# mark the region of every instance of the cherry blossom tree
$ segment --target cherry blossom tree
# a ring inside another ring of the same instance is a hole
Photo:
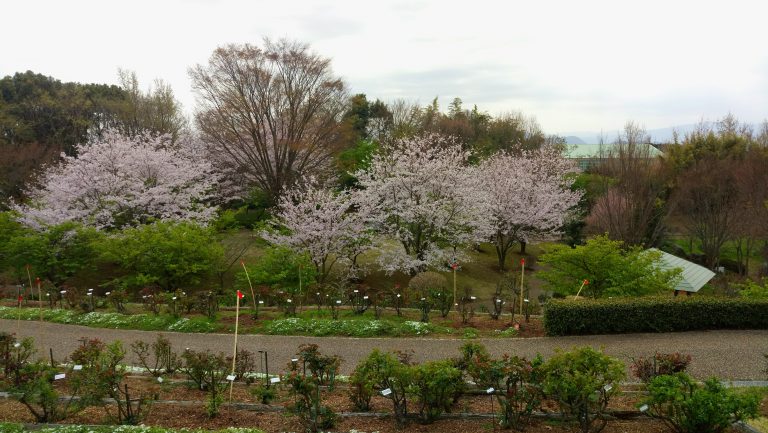
[[[373,156],[367,170],[359,170],[355,175],[368,200],[378,211],[372,219],[377,232],[395,239],[400,246],[383,244],[378,262],[386,272],[403,271],[414,274],[431,266],[443,264],[461,252],[461,248],[483,240],[490,235],[484,190],[481,179],[476,169],[468,166],[469,155],[451,138],[435,134],[428,134],[422,136],[404,139],[383,147],[380,152]]]
[[[362,201],[363,195],[355,191],[345,191],[337,192],[329,188],[325,188],[310,180],[285,191],[279,200],[277,218],[281,226],[279,230],[263,232],[262,236],[269,242],[287,247],[298,253],[307,253],[316,268],[316,280],[318,284],[324,284],[335,264],[346,261],[352,272],[357,271],[356,257],[371,246],[369,231],[366,226],[372,208]]]
[[[25,223],[36,228],[59,224],[66,221],[75,221],[102,229],[138,224],[153,220],[189,220],[205,223],[215,216],[216,208],[210,204],[218,181],[218,176],[211,165],[205,160],[202,147],[189,137],[172,145],[169,135],[158,136],[146,133],[129,137],[112,130],[85,144],[78,145],[76,151],[77,157],[63,155],[58,165],[44,169],[37,187],[28,191],[29,201],[25,204],[15,206]]]
[[[519,157],[504,153],[498,153],[482,163],[480,168],[484,181],[484,188],[488,193],[491,221],[493,228],[493,240],[497,254],[500,270],[504,270],[507,253],[515,242],[527,243],[531,238],[555,235],[559,232],[570,209],[578,203],[580,193],[569,190],[573,180],[566,175],[575,171],[575,166],[561,155],[558,149],[551,147],[544,147],[537,150],[524,152]]]

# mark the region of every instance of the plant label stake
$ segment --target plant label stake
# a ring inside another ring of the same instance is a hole
[[[496,390],[492,387],[491,387],[486,390],[486,392],[490,397],[491,401],[492,421],[493,428],[494,432],[496,429],[495,414],[494,405],[493,407],[494,402],[494,398],[493,394]]]
[[[232,403],[233,386],[234,384],[236,359],[237,353],[238,325],[239,327],[239,309],[240,299],[244,298],[241,291],[237,289],[236,300],[236,318],[234,336],[234,342],[231,373],[227,378],[230,382],[229,402]]]

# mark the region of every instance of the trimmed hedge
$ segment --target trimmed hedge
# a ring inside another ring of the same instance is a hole
[[[632,298],[561,300],[551,299],[544,308],[544,325],[546,333],[551,336],[651,332],[670,332],[719,329],[768,329],[768,300],[692,296],[675,298],[667,297],[650,297]]]

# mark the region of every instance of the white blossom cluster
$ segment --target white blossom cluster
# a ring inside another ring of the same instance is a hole
[[[202,148],[190,140],[170,144],[170,136],[156,136],[144,134],[133,137],[125,136],[116,131],[108,131],[101,137],[76,147],[77,156],[63,156],[59,164],[45,169],[38,182],[40,186],[28,191],[28,204],[14,206],[26,224],[38,228],[69,221],[76,221],[99,228],[106,228],[141,223],[153,219],[191,220],[205,223],[215,216],[216,208],[210,205],[219,177],[202,153]]]

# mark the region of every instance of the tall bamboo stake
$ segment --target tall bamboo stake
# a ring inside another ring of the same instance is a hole
[[[245,272],[250,289],[252,296],[252,301],[254,306],[254,310],[257,310],[256,299],[255,294],[249,275],[247,268],[244,263],[244,261],[241,261],[241,265],[243,268]]]
[[[236,297],[236,317],[234,339],[233,355],[232,360],[231,375],[234,376],[235,372],[236,359],[237,351],[238,327],[239,323],[239,308],[240,300],[243,296],[241,291],[238,289]],[[231,405],[233,390],[234,380],[230,380],[230,384],[229,401]]]

